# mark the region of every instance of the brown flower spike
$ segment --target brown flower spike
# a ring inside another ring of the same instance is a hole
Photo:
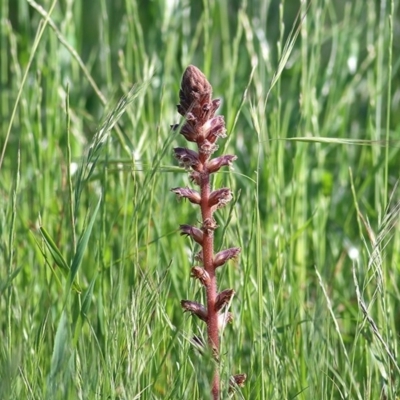
[[[220,337],[227,323],[233,321],[233,315],[227,310],[235,293],[234,289],[226,289],[218,293],[217,284],[216,269],[225,264],[229,260],[238,256],[241,248],[229,248],[214,255],[214,231],[219,227],[213,217],[214,212],[223,207],[232,199],[232,191],[228,188],[222,188],[211,191],[211,175],[224,166],[230,166],[237,156],[232,155],[224,155],[211,159],[211,155],[218,149],[217,143],[218,139],[226,137],[225,123],[223,116],[214,116],[220,104],[220,99],[212,99],[212,88],[205,76],[197,67],[189,65],[183,75],[179,95],[180,103],[177,107],[178,111],[185,119],[184,123],[172,125],[172,129],[176,130],[180,128],[180,132],[187,141],[196,143],[197,151],[179,147],[174,149],[174,154],[181,166],[191,171],[189,176],[191,181],[200,187],[200,192],[187,188],[175,188],[171,190],[180,198],[185,198],[201,208],[201,222],[198,228],[187,224],[180,226],[181,235],[190,236],[201,248],[196,258],[201,262],[202,266],[193,266],[191,270],[191,276],[199,280],[206,292],[206,306],[192,300],[182,300],[181,304],[184,310],[190,313],[206,323],[207,327],[208,343],[216,362],[215,372],[212,384],[212,399],[217,400],[221,399],[221,388],[219,375],[220,343]],[[246,374],[239,374],[230,379],[237,384],[243,384]],[[241,383],[236,379],[240,375]]]

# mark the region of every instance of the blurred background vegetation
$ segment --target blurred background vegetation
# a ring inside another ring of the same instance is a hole
[[[234,170],[216,175],[215,187],[230,186],[236,194],[232,206],[218,214],[217,249],[241,245],[241,259],[220,272],[221,288],[232,287],[238,294],[231,307],[236,319],[224,334],[222,376],[246,371],[249,383],[234,396],[248,399],[399,399],[399,294],[400,270],[399,247],[400,93],[400,13],[398,0],[315,0],[308,2],[293,0],[216,1],[162,0],[57,0],[3,0],[0,5],[0,305],[0,391],[2,398],[125,399],[207,398],[210,366],[192,350],[188,339],[204,327],[181,313],[180,299],[201,299],[201,289],[188,278],[196,248],[176,232],[180,223],[196,223],[199,215],[191,204],[177,203],[169,189],[190,184],[186,174],[172,158],[172,148],[186,144],[169,126],[180,121],[176,111],[181,75],[188,64],[195,64],[206,74],[222,104],[220,113],[225,116],[228,138],[220,143],[220,153],[237,154]]]

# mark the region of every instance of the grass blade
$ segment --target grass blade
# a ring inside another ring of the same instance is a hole
[[[91,218],[88,225],[84,231],[78,242],[77,250],[72,261],[71,266],[69,278],[69,285],[73,284],[75,278],[79,268],[82,262],[83,256],[87,246],[93,227],[101,202],[101,198],[100,198],[95,209]]]

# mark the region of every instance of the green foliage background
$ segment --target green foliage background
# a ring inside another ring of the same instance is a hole
[[[202,300],[203,292],[188,276],[197,247],[178,234],[178,224],[198,222],[198,210],[189,203],[176,201],[169,188],[190,185],[187,175],[172,157],[172,147],[187,145],[182,137],[169,129],[180,120],[176,111],[181,75],[188,64],[195,64],[206,74],[222,104],[220,113],[225,116],[228,138],[220,143],[220,152],[239,156],[232,170],[216,174],[214,187],[229,186],[235,192],[234,202],[218,213],[217,250],[240,245],[242,256],[219,271],[220,287],[237,291],[231,307],[235,320],[224,332],[222,350],[223,398],[228,398],[228,381],[231,373],[247,373],[247,385],[230,396],[248,399],[399,399],[400,193],[398,186],[400,166],[400,88],[399,5],[397,0],[313,0],[309,4],[295,0],[202,1],[78,0],[5,0],[0,3],[0,388],[1,399],[208,399],[213,362],[195,351],[189,341],[193,334],[204,335],[204,325],[182,313],[180,299]]]

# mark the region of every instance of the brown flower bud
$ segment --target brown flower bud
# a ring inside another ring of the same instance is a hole
[[[222,155],[224,156],[217,157],[207,162],[206,166],[209,172],[213,173],[219,170],[221,167],[226,166],[231,166],[233,161],[237,159],[237,156],[233,155]]]
[[[216,299],[215,305],[215,309],[216,311],[220,311],[223,307],[230,303],[231,300],[235,293],[236,292],[232,289],[226,289],[219,293]]]
[[[217,208],[221,208],[225,206],[228,202],[232,200],[232,193],[230,189],[228,188],[222,188],[212,192],[210,195],[208,203],[210,207]]]
[[[211,103],[212,88],[205,76],[198,68],[192,65],[189,65],[182,76],[181,89],[179,94],[180,98],[180,104],[178,107],[178,112],[182,115],[187,117],[190,111],[200,126],[207,120],[209,113],[213,107],[208,105]]]
[[[178,160],[180,165],[187,169],[191,168],[196,171],[199,169],[201,164],[199,158],[198,153],[192,150],[185,148],[181,148],[177,147],[179,148],[174,148],[174,155]]]
[[[220,252],[215,255],[213,265],[214,263],[214,268],[216,268],[223,265],[224,264],[229,260],[237,257],[241,250],[240,248],[230,248]]]
[[[195,315],[200,319],[205,322],[207,322],[208,317],[206,308],[201,304],[193,301],[187,300],[181,300],[181,305],[184,310],[184,312],[189,312],[193,315]]]
[[[210,282],[210,278],[208,273],[205,269],[198,266],[196,266],[191,269],[191,276],[199,280],[204,286],[208,286]]]
[[[197,228],[190,225],[180,225],[181,235],[187,235],[193,238],[198,244],[202,245],[203,241],[203,232],[202,230]]]
[[[170,190],[175,193],[178,197],[179,198],[187,198],[191,203],[196,204],[200,204],[201,198],[200,194],[196,191],[189,188],[174,188]]]

